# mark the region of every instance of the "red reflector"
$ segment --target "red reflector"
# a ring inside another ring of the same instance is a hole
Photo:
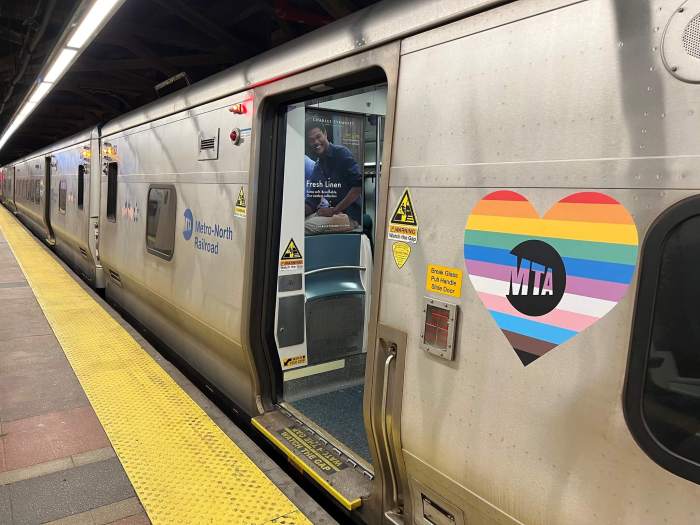
[[[235,103],[230,109],[229,107],[229,111],[235,114],[245,114],[246,112],[246,107],[244,104],[240,103]]]

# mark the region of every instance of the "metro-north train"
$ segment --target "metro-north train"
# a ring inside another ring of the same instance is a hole
[[[471,0],[421,1],[382,2],[143,107],[1,167],[2,203],[90,283],[174,350],[264,436],[354,518],[367,523],[458,524],[700,523],[700,277],[700,0]]]

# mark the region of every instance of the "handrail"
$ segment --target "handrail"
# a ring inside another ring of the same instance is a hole
[[[385,451],[389,468],[393,494],[392,506],[397,505],[398,493],[398,488],[391,455],[390,444],[390,440],[386,422],[387,410],[388,384],[389,369],[392,361],[396,356],[396,345],[392,344],[389,347],[389,354],[385,362],[382,398],[381,419]]]

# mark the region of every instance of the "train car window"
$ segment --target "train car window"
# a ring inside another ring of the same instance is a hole
[[[149,189],[147,209],[146,240],[148,252],[152,254],[167,260],[171,260],[174,252],[176,213],[177,200],[174,186],[154,186]]]
[[[639,286],[636,301],[627,378],[624,398],[626,419],[634,437],[649,456],[667,470],[700,484],[700,350],[700,324],[697,320],[697,298],[700,294],[700,274],[696,271],[700,264],[700,196],[694,196],[679,203],[665,211],[651,227],[644,242],[639,274]]]
[[[79,209],[83,209],[84,203],[84,185],[85,165],[81,164],[78,168],[78,184],[77,205]]]
[[[67,183],[64,179],[59,182],[59,199],[58,203],[59,211],[65,214],[66,210]]]
[[[107,175],[108,179],[107,192],[107,219],[112,222],[116,222],[117,194],[117,184],[118,166],[116,162],[110,162],[107,166]]]

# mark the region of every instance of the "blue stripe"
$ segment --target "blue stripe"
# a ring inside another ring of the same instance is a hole
[[[491,310],[488,310],[492,315],[501,329],[556,344],[561,344],[577,334],[577,332],[517,317]]]
[[[630,265],[564,257],[563,260],[567,275],[586,278],[627,284],[631,281],[634,270],[634,265]],[[517,258],[508,251],[509,250],[464,244],[464,258],[480,261],[509,266],[515,266]]]

